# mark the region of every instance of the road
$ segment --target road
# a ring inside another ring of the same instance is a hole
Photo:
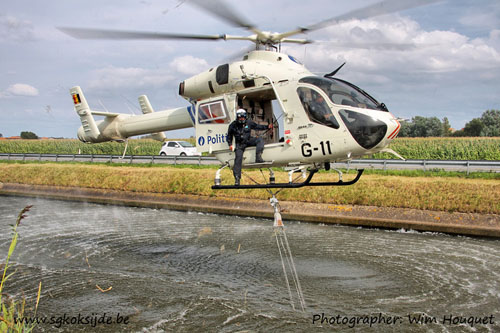
[[[30,161],[42,161],[63,162],[74,161],[78,162],[115,163],[126,163],[130,164],[137,163],[170,164],[217,165],[221,163],[214,157],[204,157],[154,156],[127,155],[123,157],[118,155],[93,155],[71,154],[18,154],[0,153],[0,159],[5,160]],[[438,169],[447,171],[472,172],[500,172],[500,161],[456,161],[434,160],[391,160],[369,159],[359,159],[348,162],[336,163],[331,164],[332,168],[369,169],[398,170],[421,170],[426,171]]]

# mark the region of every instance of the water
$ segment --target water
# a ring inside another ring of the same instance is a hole
[[[9,226],[26,204],[35,204],[19,228],[20,238],[14,257],[17,271],[8,284],[7,293],[21,297],[24,293],[28,304],[34,305],[39,281],[43,282],[38,318],[47,322],[37,327],[42,332],[233,332],[237,331],[266,332],[343,331],[392,332],[500,332],[500,241],[424,233],[375,230],[284,221],[307,306],[305,314],[291,309],[271,220],[183,212],[20,198],[0,196],[0,258],[6,255],[10,239]],[[466,320],[480,319],[481,323],[459,324],[459,315]],[[409,317],[422,320],[422,324],[410,323]],[[322,325],[319,319],[323,313],[326,318]]]

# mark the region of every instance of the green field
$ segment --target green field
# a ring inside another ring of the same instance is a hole
[[[391,143],[390,148],[391,148],[407,159],[451,160],[500,160],[500,137],[495,137],[491,138],[487,137],[483,137],[443,138],[438,137],[434,138],[397,138]],[[372,158],[383,158],[392,159],[397,158],[389,154],[376,154]]]
[[[114,142],[110,142],[94,144],[86,144],[76,139],[51,139],[47,140],[0,140],[0,153],[26,153],[49,154],[94,154],[117,155],[122,155],[125,147],[125,143]],[[134,140],[129,140],[127,155],[157,155],[161,148],[161,142],[149,139],[138,139]]]
[[[500,160],[500,138],[397,138],[391,143],[390,147],[407,159],[428,159],[451,160]],[[95,144],[86,144],[74,139],[64,139],[62,140],[0,140],[0,153],[26,153],[49,154],[93,154],[122,155],[126,143],[111,142]],[[160,142],[148,139],[130,139],[127,155],[157,155],[162,147]],[[394,159],[394,155],[386,154],[377,154],[372,157]],[[194,144],[194,138],[189,140]]]

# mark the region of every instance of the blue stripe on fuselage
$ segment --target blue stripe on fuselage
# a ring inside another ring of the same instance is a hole
[[[189,107],[188,105],[187,110],[191,118],[193,125],[193,126],[195,125],[194,110],[194,105],[190,106]]]

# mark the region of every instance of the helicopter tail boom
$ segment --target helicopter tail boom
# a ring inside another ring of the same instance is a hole
[[[83,93],[80,87],[77,86],[70,89],[74,104],[75,109],[81,120],[82,124],[78,131],[78,137],[81,141],[93,143],[112,141],[123,141],[132,136],[148,134],[152,134],[154,139],[162,141],[165,137],[163,131],[175,130],[192,127],[193,123],[191,112],[191,107],[183,107],[155,112],[146,96],[139,97],[139,101],[143,114],[135,116],[125,114],[97,111],[91,110]],[[95,121],[94,116],[105,116],[104,120]]]

